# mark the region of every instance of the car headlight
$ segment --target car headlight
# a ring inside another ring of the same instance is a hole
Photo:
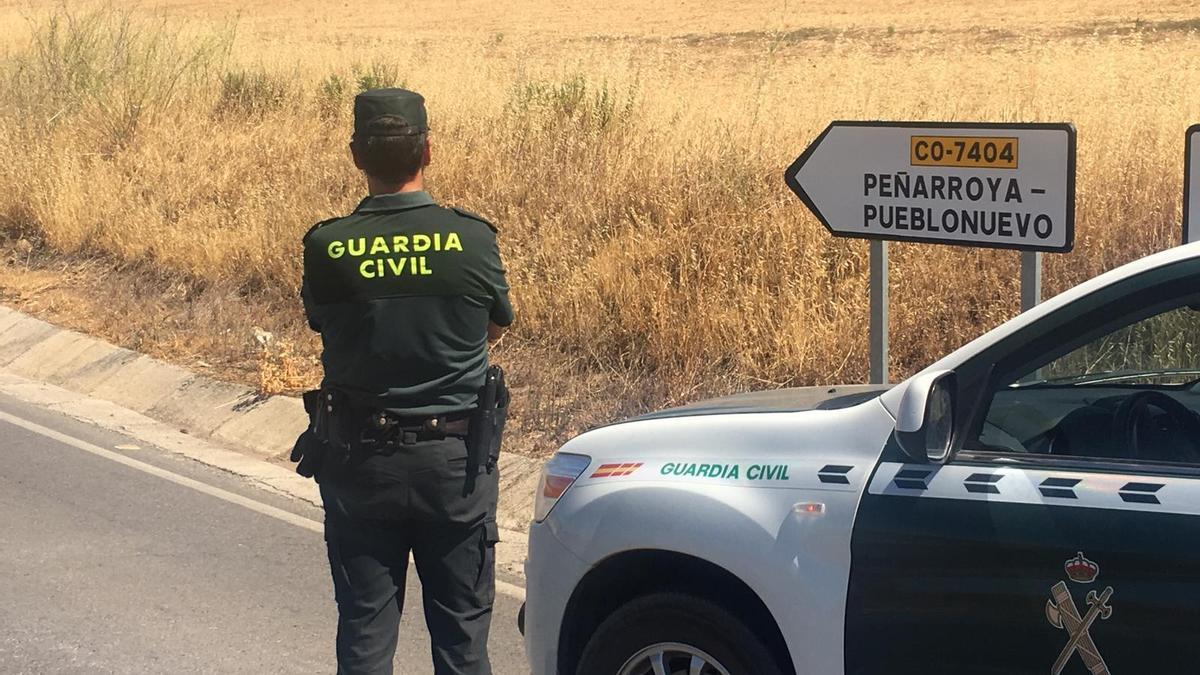
[[[534,517],[536,522],[542,522],[562,496],[588,467],[592,460],[588,456],[566,453],[556,453],[543,467],[539,488],[536,496]]]

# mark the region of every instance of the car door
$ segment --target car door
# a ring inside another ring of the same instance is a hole
[[[914,461],[890,442],[862,498],[854,527],[846,626],[846,673],[1200,673],[1200,405],[1200,316],[1195,263],[1124,282],[985,350],[956,371],[955,453],[945,466]]]

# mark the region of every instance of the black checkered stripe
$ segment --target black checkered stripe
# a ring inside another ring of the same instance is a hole
[[[1147,476],[1059,471],[1013,467],[941,466],[885,462],[881,464],[869,487],[869,494],[1033,504],[1059,505],[1200,515],[1200,478]]]

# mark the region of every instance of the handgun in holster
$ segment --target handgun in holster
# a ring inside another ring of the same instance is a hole
[[[506,422],[510,396],[506,384],[504,370],[499,366],[492,365],[486,372],[484,384],[478,396],[478,406],[470,418],[467,439],[468,456],[467,461],[467,475],[471,486],[483,467],[489,474],[496,466],[499,458],[503,432]]]
[[[290,459],[297,464],[296,472],[305,477],[316,477],[329,456],[334,454],[341,455],[347,452],[349,447],[342,423],[345,419],[343,412],[346,402],[345,394],[335,389],[326,387],[321,389],[304,392],[302,399],[309,418],[309,428],[302,433],[295,443]]]

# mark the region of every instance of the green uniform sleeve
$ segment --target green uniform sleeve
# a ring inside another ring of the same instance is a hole
[[[311,329],[316,332],[321,332],[322,322],[319,317],[320,309],[315,301],[310,283],[312,278],[310,267],[310,255],[309,238],[322,226],[330,221],[321,221],[308,230],[302,240],[302,258],[303,262],[302,281],[300,292],[307,321]]]
[[[302,300],[307,321],[310,328],[314,331],[319,333],[321,330],[321,323],[318,317],[318,308],[312,297],[311,289],[309,287],[307,275],[302,282],[300,293]]]
[[[487,270],[486,276],[492,301],[489,317],[492,323],[505,328],[514,322],[514,314],[509,295],[509,288],[498,245],[494,237],[492,247],[486,264]]]

